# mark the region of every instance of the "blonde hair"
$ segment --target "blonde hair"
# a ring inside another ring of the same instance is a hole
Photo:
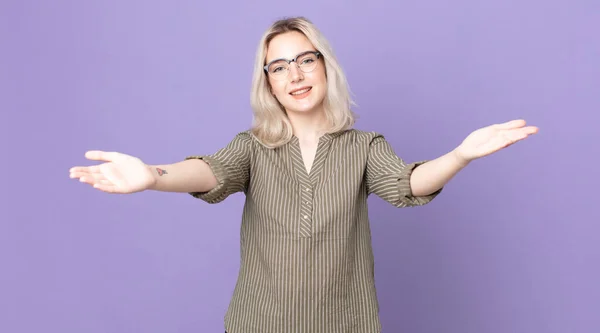
[[[326,133],[334,133],[349,129],[354,125],[356,117],[351,108],[354,103],[351,98],[350,91],[345,75],[335,56],[332,48],[327,40],[314,24],[304,17],[293,17],[279,20],[273,23],[261,38],[256,54],[255,65],[252,82],[251,101],[254,117],[251,133],[266,147],[275,148],[285,144],[292,138],[293,133],[291,124],[283,107],[271,93],[267,75],[264,71],[268,45],[273,38],[280,34],[294,31],[302,33],[322,55],[325,65],[325,72],[327,80],[327,89],[323,104],[327,122]]]

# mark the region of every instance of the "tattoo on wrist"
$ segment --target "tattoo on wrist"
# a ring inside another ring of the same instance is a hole
[[[166,170],[158,168],[156,168],[156,172],[157,171],[159,176],[161,176],[165,174],[168,174]]]

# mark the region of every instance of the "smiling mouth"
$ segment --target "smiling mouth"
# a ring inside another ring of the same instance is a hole
[[[290,92],[290,95],[295,96],[301,95],[305,93],[306,93],[312,89],[312,87],[308,87],[306,88],[302,88],[304,89],[297,90]]]

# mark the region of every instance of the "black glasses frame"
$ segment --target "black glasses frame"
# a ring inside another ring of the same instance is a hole
[[[281,58],[273,60],[263,67],[264,71],[268,74],[268,69],[270,65],[276,62],[281,61],[285,61],[288,65],[289,66],[292,62],[296,62],[297,63],[298,58],[307,54],[313,54],[318,58],[316,59],[320,59],[322,55],[323,54],[318,51],[306,51],[297,55],[297,56],[290,60],[289,59]]]

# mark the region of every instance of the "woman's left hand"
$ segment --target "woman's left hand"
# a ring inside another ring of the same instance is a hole
[[[458,158],[467,163],[475,159],[483,157],[491,154],[526,138],[529,136],[538,132],[538,128],[534,126],[526,126],[525,120],[514,120],[505,123],[488,126],[477,130],[471,133],[454,151]]]

